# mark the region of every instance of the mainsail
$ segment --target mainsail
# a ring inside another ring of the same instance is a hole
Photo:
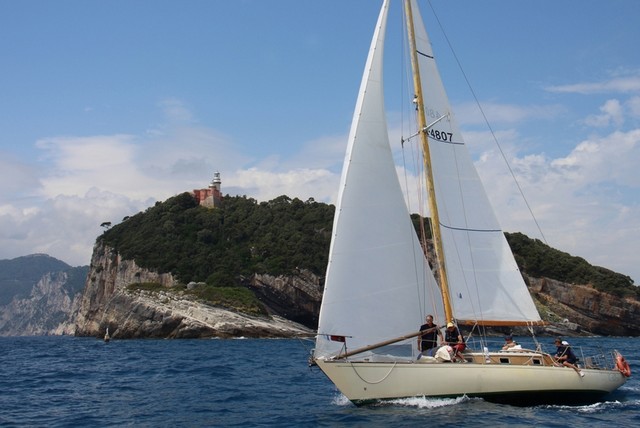
[[[426,121],[433,124],[427,131],[433,179],[441,233],[453,315],[457,320],[488,325],[514,325],[540,322],[540,318],[515,261],[505,237],[487,197],[457,124],[437,68],[430,42],[415,0],[411,0],[419,70],[424,98]]]
[[[386,0],[379,16],[368,57],[351,128],[334,219],[333,232],[314,357],[337,355],[344,343],[330,340],[332,335],[344,338],[351,350],[415,331],[420,325],[426,313],[433,313],[439,323],[444,322],[441,298],[412,224],[399,182],[389,142],[383,96],[382,61],[388,2]]]
[[[533,403],[591,402],[621,386],[627,379],[613,360],[621,361],[622,356],[617,353],[607,365],[603,356],[584,358],[585,368],[573,370],[558,364],[549,353],[530,349],[489,351],[482,336],[479,343],[468,342],[469,346],[451,362],[438,353],[435,358],[419,354],[416,349],[418,330],[426,313],[434,314],[437,325],[445,323],[445,312],[459,323],[494,325],[511,325],[535,323],[540,319],[493,212],[449,106],[415,0],[405,0],[408,36],[412,58],[414,85],[420,141],[425,153],[425,166],[432,218],[440,218],[433,227],[437,256],[440,287],[436,284],[409,217],[390,147],[384,110],[382,83],[382,54],[389,1],[384,0],[367,61],[350,133],[336,209],[325,286],[313,361],[348,399],[355,403],[410,397],[479,397],[500,402]],[[447,346],[439,348],[451,359]]]

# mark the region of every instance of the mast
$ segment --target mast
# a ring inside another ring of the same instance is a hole
[[[412,0],[405,0],[405,12],[407,24],[407,34],[410,52],[415,93],[415,98],[417,110],[417,117],[420,141],[423,149],[423,158],[426,175],[426,180],[429,208],[431,215],[431,227],[436,257],[438,280],[442,293],[446,322],[453,321],[453,314],[444,257],[444,251],[442,245],[442,237],[440,228],[440,224],[436,200],[428,137],[428,126],[425,113],[421,81],[418,62],[418,54],[416,46],[412,7]]]

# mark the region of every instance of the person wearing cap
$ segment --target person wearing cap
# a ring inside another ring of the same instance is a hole
[[[421,353],[425,355],[432,356],[438,346],[438,339],[439,337],[441,342],[443,340],[442,335],[437,325],[433,323],[433,315],[427,315],[425,319],[426,323],[420,326],[421,335],[418,336],[418,348]]]
[[[556,353],[554,357],[556,361],[562,364],[563,366],[572,368],[582,377],[584,377],[584,373],[574,364],[578,361],[576,357],[567,341],[563,341],[560,337],[557,337],[554,342],[557,347]]]
[[[505,343],[502,348],[502,350],[507,350],[517,346],[517,343],[514,341],[513,340],[511,335],[507,335],[506,337],[505,335]]]
[[[449,322],[445,331],[444,344],[452,347],[454,351],[454,356],[462,361],[465,361],[461,353],[466,349],[466,345],[463,337],[460,333],[458,329],[453,323],[454,322]]]

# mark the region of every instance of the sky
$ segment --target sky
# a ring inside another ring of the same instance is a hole
[[[368,49],[381,2],[373,0],[262,0],[14,1],[0,1],[0,260],[44,252],[74,266],[88,264],[103,221],[115,223],[175,194],[207,186],[216,171],[221,173],[223,194],[244,195],[263,201],[282,195],[335,203],[347,138]],[[526,2],[421,0],[423,14],[455,114],[503,229],[544,240],[553,247],[624,274],[640,285],[640,175],[637,166],[640,156],[640,2],[632,0],[579,0]],[[394,151],[399,155],[401,147],[393,138],[402,118],[400,64],[399,12],[390,14],[385,94]],[[491,127],[485,125],[474,99],[478,100]],[[520,198],[510,168],[527,200]]]

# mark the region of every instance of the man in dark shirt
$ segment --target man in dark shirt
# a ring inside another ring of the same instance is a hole
[[[425,355],[432,356],[438,346],[438,336],[442,342],[442,334],[439,329],[438,326],[433,323],[433,315],[427,315],[425,319],[426,323],[420,326],[420,330],[422,333],[418,338],[418,348],[420,352]]]
[[[581,377],[584,377],[584,373],[575,365],[577,359],[570,346],[568,342],[562,340],[558,337],[554,342],[557,347],[557,350],[555,356],[556,361],[567,367],[573,368]]]
[[[455,360],[463,361],[464,363],[464,358],[461,353],[466,349],[466,345],[463,337],[460,333],[457,327],[451,322],[449,322],[445,331],[445,336],[444,340],[446,344],[452,347],[454,351]]]

